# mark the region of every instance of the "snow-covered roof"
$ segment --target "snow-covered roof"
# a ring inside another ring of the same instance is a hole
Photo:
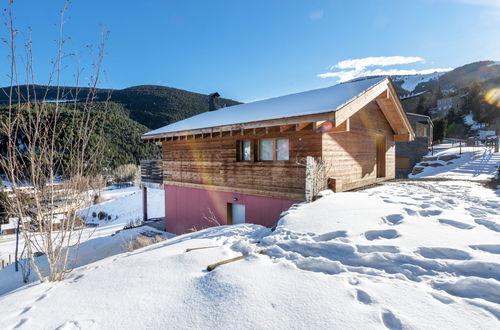
[[[318,89],[242,104],[224,108],[214,111],[205,112],[149,132],[142,135],[145,137],[168,133],[209,128],[215,127],[286,118],[330,112],[334,112],[379,83],[386,79],[386,77],[369,77],[335,85],[330,87]]]

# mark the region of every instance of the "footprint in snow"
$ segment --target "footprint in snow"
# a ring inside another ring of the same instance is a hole
[[[463,229],[466,230],[474,228],[474,226],[470,225],[469,224],[453,220],[445,219],[438,219],[439,223],[452,226],[459,229]]]
[[[364,236],[365,234],[366,239],[371,240],[379,239],[383,238],[388,239],[392,239],[396,238],[400,236],[399,234],[396,230],[392,229],[388,229],[386,230],[373,230],[365,232]]]
[[[427,217],[440,215],[443,212],[440,210],[422,210],[418,212],[420,216]]]
[[[82,321],[68,321],[56,328],[56,330],[63,330],[82,329],[86,329],[91,327],[95,325],[95,321],[93,320],[84,320]]]
[[[413,216],[417,214],[417,211],[409,208],[404,208],[404,210],[409,216]]]
[[[79,281],[77,280],[79,280],[85,276],[82,274],[79,275],[75,276],[72,280],[71,282],[74,283]]]
[[[354,286],[359,284],[360,282],[358,278],[356,277],[350,277],[348,280],[349,284],[353,285]]]
[[[402,324],[400,320],[389,310],[383,310],[381,313],[381,317],[382,321],[385,326],[386,327],[391,330],[397,330],[402,329]]]
[[[399,224],[403,221],[404,217],[400,214],[393,214],[383,217],[384,221],[390,224],[395,225]]]
[[[463,260],[467,260],[471,258],[470,254],[464,251],[456,249],[451,248],[437,247],[421,247],[416,251],[425,258],[432,259],[444,259]]]
[[[47,294],[43,294],[43,295],[39,297],[35,300],[36,302],[40,301],[44,299],[48,296]]]
[[[479,250],[490,253],[495,254],[500,254],[500,244],[482,244],[478,245],[469,245],[472,249]]]
[[[482,225],[489,229],[493,231],[500,232],[500,224],[490,220],[480,219],[475,219],[474,221],[478,224]]]
[[[31,306],[27,306],[29,307],[26,307],[23,309],[19,315],[19,316],[25,314],[30,311],[33,307]]]
[[[421,208],[426,209],[432,206],[431,205],[430,203],[424,203],[420,205]]]
[[[347,235],[347,231],[343,230],[339,230],[341,231],[335,231],[322,234],[313,238],[316,242],[327,241],[332,240],[337,238],[346,237]]]
[[[373,302],[373,301],[370,295],[364,291],[360,289],[357,289],[356,292],[356,299],[360,302],[364,304],[372,304]]]
[[[24,318],[20,320],[14,327],[14,329],[18,329],[19,328],[25,324],[31,319],[28,318]]]

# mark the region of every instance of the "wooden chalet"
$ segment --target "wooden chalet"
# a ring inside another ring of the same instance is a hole
[[[353,189],[395,177],[395,142],[413,140],[414,133],[390,79],[385,77],[374,77],[361,79],[325,88],[209,111],[144,134],[142,140],[162,145],[163,163],[163,182],[165,191],[166,231],[178,234],[218,224],[255,223],[271,227],[279,218],[280,213],[293,204],[304,200],[306,192],[306,157],[311,156],[326,161],[330,164],[327,175],[331,189],[338,192]]]

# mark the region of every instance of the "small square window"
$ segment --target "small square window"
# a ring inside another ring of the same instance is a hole
[[[272,161],[274,158],[274,140],[266,139],[268,140],[260,140],[259,143],[259,160],[266,161]]]
[[[241,160],[244,161],[251,161],[251,141],[242,141],[241,148]]]
[[[277,160],[286,161],[290,160],[289,159],[289,140],[287,139],[278,139],[277,142]]]

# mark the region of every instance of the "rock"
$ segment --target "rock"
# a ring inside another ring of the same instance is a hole
[[[431,166],[430,165],[430,164],[426,162],[423,162],[418,165],[425,167]]]
[[[439,163],[433,163],[428,166],[434,167],[445,166],[443,164]]]
[[[454,163],[450,161],[451,162],[447,162],[446,165],[449,165]]]
[[[423,167],[415,167],[412,172],[412,175],[416,175],[422,173],[424,169]]]
[[[425,161],[434,161],[438,160],[438,157],[436,156],[424,156],[423,159]]]
[[[438,157],[438,159],[446,162],[451,160],[460,158],[460,156],[454,155],[446,155]]]

